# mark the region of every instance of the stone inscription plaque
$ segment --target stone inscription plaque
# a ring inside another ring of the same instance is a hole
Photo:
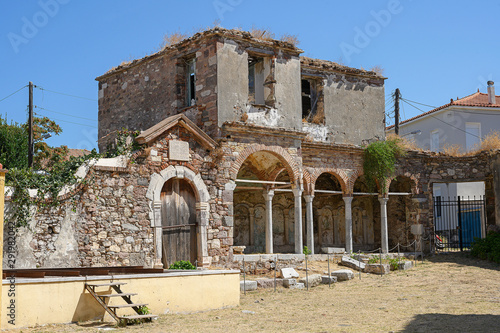
[[[169,140],[169,159],[171,160],[182,161],[189,161],[189,143],[184,141],[173,140]]]

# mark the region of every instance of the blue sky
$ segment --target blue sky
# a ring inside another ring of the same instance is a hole
[[[97,132],[97,82],[93,79],[123,61],[141,57],[157,49],[165,33],[178,31],[190,34],[217,21],[225,28],[240,27],[247,30],[254,26],[272,30],[278,37],[285,33],[297,35],[305,56],[335,61],[341,60],[345,65],[369,69],[376,65],[382,67],[388,79],[385,86],[387,97],[398,87],[404,98],[435,106],[446,104],[450,99],[468,95],[479,89],[486,93],[486,81],[500,77],[499,55],[500,46],[498,42],[500,1],[429,1],[425,0],[353,1],[294,1],[221,0],[147,1],[110,0],[106,1],[53,0],[27,1],[2,1],[0,12],[0,100],[30,82],[46,90],[35,89],[34,104],[39,107],[34,112],[56,119],[63,129],[62,135],[46,140],[50,144],[56,146],[65,144],[72,148],[96,148]],[[18,122],[25,122],[27,117],[28,89],[23,90],[0,102],[0,114]],[[418,115],[420,111],[403,104],[402,119]],[[53,93],[57,92],[86,98],[79,98]],[[430,109],[422,106],[423,112]]]

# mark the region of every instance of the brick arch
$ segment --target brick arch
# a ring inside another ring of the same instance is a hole
[[[418,185],[418,178],[414,175],[408,172],[404,172],[404,173],[394,175],[394,176],[388,178],[385,185],[386,193],[390,192],[389,191],[390,185],[394,179],[395,180],[398,177],[404,177],[408,178],[412,180],[411,185],[411,190],[412,194],[419,194]]]
[[[347,170],[343,169],[329,168],[317,168],[310,177],[310,181],[309,183],[311,192],[313,192],[315,188],[315,184],[320,175],[324,173],[328,173],[334,175],[339,182],[343,193],[346,194],[350,193],[347,185],[349,180],[349,176]]]
[[[351,176],[349,183],[351,189],[353,192],[354,185],[357,180],[362,176],[364,176],[364,172],[361,170],[355,170],[353,174]],[[380,189],[381,187],[379,183],[375,180],[376,191],[380,194]]]
[[[240,153],[231,167],[231,179],[236,180],[238,172],[245,161],[249,156],[257,152],[267,152],[273,155],[279,159],[283,164],[290,176],[291,182],[295,183],[300,182],[300,169],[294,159],[290,154],[290,153],[283,148],[279,146],[268,146],[261,144],[254,144],[244,149],[244,150]]]
[[[271,181],[275,181],[282,172],[286,170],[286,168],[278,168],[276,169],[271,173],[270,177],[269,177]]]
[[[313,188],[311,182],[311,174],[308,169],[304,169],[303,172],[303,179],[302,179],[304,187],[304,192],[309,195],[312,194]]]

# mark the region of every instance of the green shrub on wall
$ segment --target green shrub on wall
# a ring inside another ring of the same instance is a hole
[[[403,156],[405,152],[399,144],[401,139],[397,137],[391,137],[384,141],[376,141],[372,143],[365,148],[363,166],[366,183],[370,190],[375,191],[378,183],[381,188],[381,193],[384,194],[386,190],[384,185],[387,178],[391,176],[394,173],[396,160],[399,156]]]

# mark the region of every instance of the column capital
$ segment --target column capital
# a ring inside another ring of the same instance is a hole
[[[274,190],[264,190],[263,195],[265,200],[268,201],[272,201],[274,194]]]
[[[378,199],[381,204],[386,205],[389,199],[390,198],[383,196],[385,197],[379,196]]]
[[[343,199],[346,204],[351,204],[353,199],[353,196],[343,196]]]
[[[314,197],[314,195],[311,195],[307,194],[309,195],[304,195],[304,200],[305,198],[306,203],[309,203],[313,201]]]
[[[293,189],[292,187],[292,191],[295,197],[298,197],[302,195],[302,189],[298,187],[294,187]]]
[[[209,211],[210,206],[209,205],[207,202],[197,202],[195,205],[196,210],[203,211]]]

